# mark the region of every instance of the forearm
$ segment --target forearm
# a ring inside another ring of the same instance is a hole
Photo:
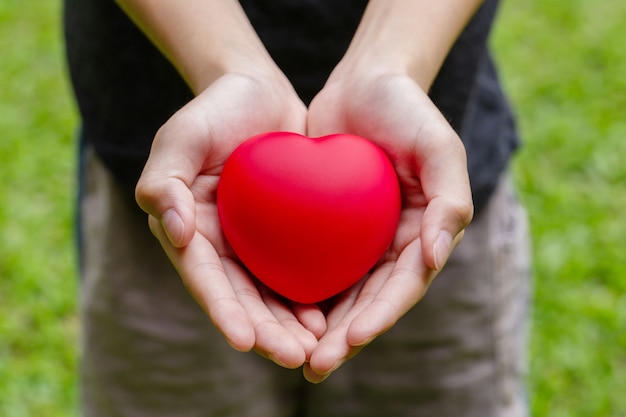
[[[273,68],[273,63],[249,22],[238,1],[230,0],[117,0],[118,4],[161,51],[175,66],[193,90],[198,93],[206,88],[213,81],[226,72],[245,72],[251,70],[263,71],[268,68]]]
[[[370,0],[359,27],[343,61],[351,68],[360,66],[376,70],[387,71],[392,70],[404,72],[409,75],[427,92],[450,49],[461,32],[482,2],[478,0]]]

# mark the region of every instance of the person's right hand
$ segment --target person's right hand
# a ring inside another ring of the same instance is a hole
[[[223,236],[217,214],[216,189],[224,162],[236,147],[248,137],[262,132],[279,130],[305,133],[306,109],[284,76],[277,69],[275,74],[246,75],[239,73],[229,73],[220,77],[163,125],[156,135],[149,158],[136,188],[136,199],[142,209],[148,213],[150,227],[179,273],[188,290],[235,349],[246,352],[251,349],[285,367],[294,368],[301,366],[308,358],[325,329],[325,319],[319,310],[310,306],[295,306],[287,303],[259,284],[242,268]]]

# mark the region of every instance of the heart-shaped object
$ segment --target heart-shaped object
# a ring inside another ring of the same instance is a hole
[[[331,297],[348,288],[364,276],[378,261],[392,242],[399,220],[401,202],[399,185],[394,168],[384,152],[370,141],[354,135],[338,134],[315,138],[284,132],[272,132],[253,137],[241,144],[225,162],[217,191],[218,214],[225,237],[243,264],[262,282],[280,295],[300,303],[315,303]]]

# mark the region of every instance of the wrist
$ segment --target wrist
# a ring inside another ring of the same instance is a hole
[[[341,66],[347,71],[358,71],[363,68],[371,74],[400,74],[410,76],[425,92],[429,89],[451,47],[480,4],[482,0],[443,0],[435,2],[427,0],[370,0],[358,29],[348,50],[342,60]]]
[[[241,73],[246,75],[265,74],[273,74],[276,70],[275,65],[252,27],[238,1],[232,0],[188,0],[183,2],[164,0],[117,0],[118,4],[164,55],[169,59],[196,94],[204,90],[216,79],[228,73]]]
[[[229,74],[236,74],[271,84],[281,83],[285,81],[283,74],[269,57],[266,57],[256,51],[250,51],[246,52],[246,48],[232,48],[227,52],[216,56],[209,54],[202,58],[198,57],[195,63],[186,67],[181,65],[177,68],[194,93],[198,94],[206,89],[218,79]]]

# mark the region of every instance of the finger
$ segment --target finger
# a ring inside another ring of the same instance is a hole
[[[150,215],[150,227],[179,273],[187,290],[208,315],[218,330],[222,333],[229,344],[235,349],[241,351],[249,351],[255,346],[255,336],[254,327],[247,312],[241,304],[226,274],[223,263],[211,244],[197,233],[185,248],[176,248],[170,243],[160,222]]]
[[[376,337],[388,329],[417,302],[421,295],[408,296],[409,292],[415,293],[416,270],[428,271],[422,266],[419,240],[407,246],[396,262],[388,262],[377,268],[368,278],[358,292],[357,300],[348,301],[344,304],[351,307],[346,311],[341,311],[346,307],[340,305],[338,310],[330,311],[329,322],[333,322],[332,314],[340,314],[340,320],[323,337],[303,371],[306,379],[313,383],[320,383],[345,362],[356,354]],[[411,285],[405,285],[405,280],[410,280]]]
[[[427,203],[422,220],[420,235],[422,246],[424,263],[434,270],[440,271],[445,264],[454,246],[455,241],[461,232],[471,222],[473,214],[473,204],[467,168],[465,150],[459,138],[447,125],[442,130],[437,141],[433,144],[429,144],[424,154],[419,172],[420,181]]]
[[[261,296],[264,303],[274,316],[280,326],[287,330],[295,339],[303,350],[305,355],[304,360],[308,360],[318,343],[317,337],[302,324],[297,317],[294,312],[282,297],[277,296],[274,292],[267,289],[261,290]],[[289,367],[294,368],[299,367],[303,362],[300,357],[293,359]],[[283,345],[282,349],[286,348]]]
[[[380,335],[388,330],[418,302],[425,294],[434,276],[434,272],[425,267],[422,261],[420,241],[416,239],[408,245],[399,256],[395,263],[386,265],[384,269],[375,271],[372,276],[384,284],[378,283],[375,295],[365,308],[351,321],[346,337],[348,345],[355,346],[364,346]]]
[[[362,347],[353,347],[349,349],[349,353],[345,355],[339,360],[337,360],[331,368],[324,370],[319,370],[319,368],[312,366],[310,362],[305,363],[303,366],[303,375],[306,380],[311,383],[317,384],[322,382],[325,380],[344,363],[359,353],[362,349]]]
[[[195,232],[195,202],[190,188],[202,167],[206,144],[202,140],[203,135],[200,129],[193,131],[189,128],[190,123],[186,123],[186,113],[180,111],[176,116],[172,117],[158,132],[154,139],[150,155],[135,189],[136,200],[140,207],[159,221],[170,243],[176,247],[182,247],[189,243]]]
[[[303,367],[303,375],[305,379],[309,382],[314,384],[318,384],[322,382],[326,379],[327,379],[330,374],[331,373],[325,374],[318,374],[314,372],[311,368],[309,363],[305,363]]]
[[[438,197],[430,202],[424,213],[420,236],[423,243],[424,262],[433,270],[440,271],[446,263],[452,251],[463,236],[463,232],[471,220],[473,211],[472,206],[470,201],[466,200],[449,199]]]
[[[314,382],[325,379],[330,373],[338,368],[348,358],[353,356],[355,348],[347,343],[347,332],[351,322],[367,304],[368,299],[361,299],[359,294],[363,284],[362,283],[345,292],[341,296],[341,297],[331,309],[328,314],[327,323],[328,329],[319,342],[305,367],[305,376],[310,382]]]
[[[312,351],[317,341],[314,336],[300,325],[288,308],[267,290],[262,289],[260,293],[256,285],[239,266],[234,264],[227,264],[227,273],[230,278],[236,294],[251,320],[255,334],[255,351],[261,355],[286,368],[297,368],[303,364],[307,356],[302,342]]]
[[[318,304],[306,304],[294,303],[292,306],[293,313],[296,317],[298,321],[318,339],[320,339],[327,329],[326,317]]]

